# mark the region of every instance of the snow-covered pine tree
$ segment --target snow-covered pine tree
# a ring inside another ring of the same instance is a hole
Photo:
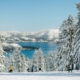
[[[73,44],[72,46],[74,32],[74,21],[72,16],[70,15],[67,20],[63,21],[63,23],[61,27],[60,28],[60,32],[61,30],[59,37],[59,39],[57,51],[57,53],[56,57],[57,55],[56,60],[56,64],[55,67],[56,65],[56,70],[63,70],[61,71],[66,70],[68,70],[68,66],[72,65],[73,67]]]
[[[22,63],[21,65],[22,62],[21,57],[19,53],[16,54],[14,60],[15,58],[15,64],[12,66],[15,66],[15,72],[22,72],[21,67],[22,69]]]
[[[18,53],[14,53],[12,54],[8,57],[6,57],[6,59],[5,66],[6,66],[5,70],[8,72],[9,71],[9,67],[12,66],[13,68],[13,72],[27,72],[27,69],[31,67],[30,66],[31,61],[27,58],[26,59],[25,55]]]
[[[78,3],[77,6],[78,12],[79,10],[78,16],[78,20],[77,24],[75,28],[75,33],[73,45],[74,45],[74,55],[75,53],[74,57],[75,67],[75,69],[79,70],[80,68],[80,3]]]
[[[26,64],[26,60],[25,56],[20,54],[21,53],[18,53],[14,55],[14,60],[15,60],[13,64],[14,70],[14,72],[27,72],[27,65],[29,64]]]
[[[53,71],[54,69],[54,63],[55,53],[52,51],[51,50],[48,54],[47,63],[47,71]]]
[[[26,68],[27,72],[31,72],[31,68],[33,64],[32,61],[32,59],[26,58]]]
[[[16,44],[11,43],[13,44],[9,45],[9,46],[13,47],[13,52],[11,53],[7,53],[5,58],[5,62],[4,63],[6,67],[5,68],[4,72],[8,72],[9,71],[9,67],[12,66],[13,70],[13,72],[17,72],[18,71],[17,68],[20,64],[18,63],[19,59],[21,63],[20,57],[21,58],[20,52],[22,48],[22,47]],[[17,65],[18,65],[18,66],[17,67]]]
[[[28,65],[25,57],[22,53],[21,58],[22,62],[21,66],[22,64],[22,72],[27,72],[27,69]]]
[[[43,54],[42,50],[40,48],[38,51],[37,49],[34,53],[33,58],[33,63],[32,61],[34,68],[33,72],[34,71],[38,71],[36,72],[41,71],[46,71],[46,59],[44,55]]]
[[[0,72],[2,72],[5,67],[4,64],[5,56],[3,54],[4,52],[2,46],[2,41],[0,36]]]

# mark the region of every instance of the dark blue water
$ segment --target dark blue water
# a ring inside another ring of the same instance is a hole
[[[22,42],[18,43],[19,45],[24,46],[39,47],[42,49],[42,50],[45,56],[47,56],[49,51],[54,51],[56,48],[56,44],[53,42],[27,42],[23,43]],[[33,58],[32,57],[34,53],[35,49],[31,50],[23,50],[22,49],[21,54],[23,54],[29,58]]]

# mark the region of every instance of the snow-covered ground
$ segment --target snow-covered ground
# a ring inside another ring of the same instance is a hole
[[[80,80],[80,72],[50,72],[44,73],[46,72],[40,73],[41,72],[37,73],[33,72],[35,73],[0,73],[0,80]]]

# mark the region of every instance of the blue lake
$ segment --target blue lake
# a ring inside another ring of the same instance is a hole
[[[54,51],[56,48],[56,44],[53,42],[23,42],[25,43],[21,42],[17,44],[20,44],[18,45],[25,46],[38,47],[40,47],[43,52],[45,56],[47,56],[49,51]],[[24,54],[26,57],[31,58],[32,58],[33,55],[35,50],[37,49],[32,49],[34,50],[23,50],[22,49],[21,54]]]

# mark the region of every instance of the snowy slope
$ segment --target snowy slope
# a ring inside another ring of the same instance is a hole
[[[0,73],[0,80],[11,80],[9,79],[14,80],[80,80],[80,72],[76,73],[78,72],[74,73],[62,72],[53,72],[51,73],[10,73],[12,74],[8,73]]]
[[[43,76],[0,76],[0,80],[80,80],[80,79],[79,75],[78,77],[68,76],[70,77],[66,76],[45,76],[47,77]]]

